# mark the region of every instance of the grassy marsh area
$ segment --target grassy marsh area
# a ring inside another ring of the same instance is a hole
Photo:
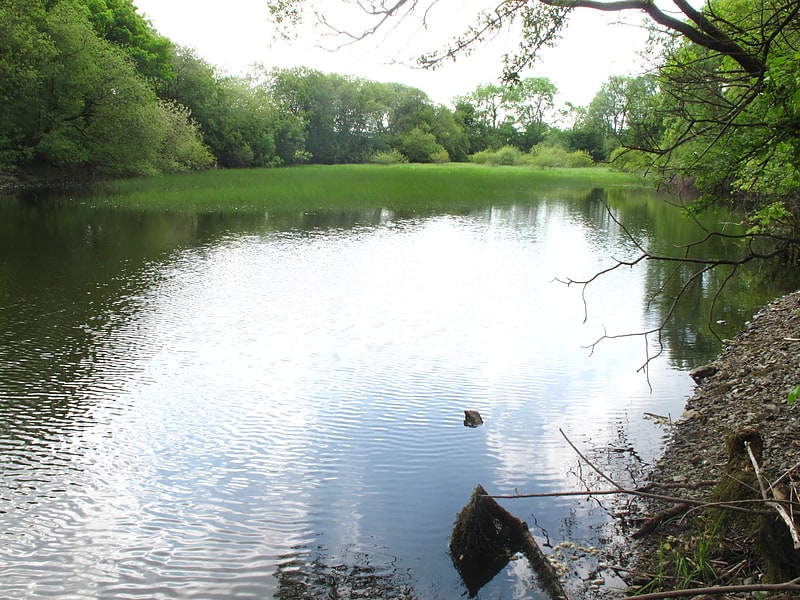
[[[493,167],[469,164],[418,165],[402,164],[389,166],[369,165],[308,166],[274,169],[214,170],[192,174],[113,181],[99,187],[91,200],[96,206],[162,210],[220,211],[259,209],[279,211],[302,210],[306,211],[355,210],[379,206],[398,211],[423,211],[446,207],[450,209],[466,209],[491,202],[497,205],[533,201],[549,191],[583,195],[595,188],[639,187],[643,184],[634,176],[601,168],[540,170],[523,167]]]

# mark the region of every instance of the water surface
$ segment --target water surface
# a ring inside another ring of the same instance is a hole
[[[586,347],[604,334],[645,330],[662,319],[665,304],[649,300],[665,275],[657,264],[617,271],[589,285],[584,306],[580,287],[555,280],[587,277],[632,252],[624,233],[604,209],[607,200],[629,229],[658,245],[696,234],[670,223],[658,200],[646,194],[595,191],[579,199],[545,194],[535,203],[487,207],[464,214],[397,215],[385,209],[345,214],[186,214],[94,209],[77,203],[0,204],[0,519],[0,598],[142,598],[325,597],[334,592],[388,597],[451,598],[467,595],[446,550],[453,520],[478,482],[495,494],[577,490],[590,476],[558,430],[626,484],[657,455],[664,432],[643,413],[678,416],[692,385],[685,371],[713,356],[716,342],[701,331],[710,285],[664,332],[665,353],[649,364],[649,378],[636,370],[648,357],[642,337],[606,340],[591,353]],[[608,522],[606,506],[580,499],[506,500],[508,509],[527,521],[546,550],[566,539],[589,547],[619,534]],[[479,593],[480,598],[540,598],[524,561],[515,561]],[[733,329],[776,290],[719,307]],[[595,565],[590,554],[578,552],[572,571],[590,580]],[[477,429],[463,427],[463,409],[479,409],[486,423]]]

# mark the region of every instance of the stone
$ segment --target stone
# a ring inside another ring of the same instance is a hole
[[[484,422],[479,412],[475,410],[464,410],[464,425],[468,427],[477,427],[483,424]]]
[[[718,372],[718,367],[711,365],[705,365],[692,370],[689,374],[691,378],[696,382],[694,383],[700,384],[704,380],[717,374]]]

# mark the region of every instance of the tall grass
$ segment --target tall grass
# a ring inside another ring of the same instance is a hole
[[[306,166],[275,169],[225,170],[108,182],[99,188],[92,198],[93,205],[165,210],[222,211],[257,209],[280,211],[298,210],[313,211],[360,209],[379,207],[406,212],[467,209],[489,203],[496,205],[531,202],[553,191],[580,197],[597,187],[633,187],[641,184],[631,175],[597,168],[585,169],[542,170],[514,167],[492,167],[470,164],[424,165],[381,165]]]

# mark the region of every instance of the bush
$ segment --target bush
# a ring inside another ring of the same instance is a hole
[[[399,149],[410,162],[428,163],[433,162],[438,162],[443,156],[447,154],[445,149],[436,140],[435,136],[431,133],[420,127],[416,127],[400,137],[399,144]],[[445,162],[449,161],[449,157]]]
[[[368,159],[368,162],[374,164],[381,164],[385,165],[403,163],[407,163],[408,159],[397,149],[393,149],[386,151],[374,152]]]
[[[560,146],[539,144],[530,150],[530,164],[539,168],[584,168],[594,166],[594,161],[590,155],[585,151],[580,150],[571,152]]]
[[[506,166],[511,166],[519,164],[521,162],[522,152],[517,148],[513,146],[505,146],[498,150],[494,155],[494,164]]]
[[[585,168],[594,166],[594,161],[589,153],[583,150],[579,150],[568,153],[565,158],[564,167],[569,168]]]
[[[496,151],[486,150],[478,152],[470,156],[470,161],[479,164],[487,164],[495,166],[517,166],[524,165],[529,163],[528,158],[521,150],[514,146],[507,145]]]
[[[445,148],[442,147],[431,154],[431,161],[435,163],[446,163],[450,162],[450,158],[449,154]]]
[[[545,144],[538,144],[527,154],[513,146],[506,146],[496,151],[486,150],[470,155],[470,161],[479,164],[487,164],[495,166],[532,166],[540,168],[584,168],[593,166],[594,162],[591,156],[585,151],[579,151],[569,152],[562,147]]]
[[[563,167],[566,162],[567,151],[563,147],[557,146],[544,146],[540,144],[533,147],[530,152],[532,165],[541,168],[546,168]]]
[[[487,149],[474,154],[470,155],[469,160],[477,164],[492,164],[492,158],[494,155],[494,151]]]

